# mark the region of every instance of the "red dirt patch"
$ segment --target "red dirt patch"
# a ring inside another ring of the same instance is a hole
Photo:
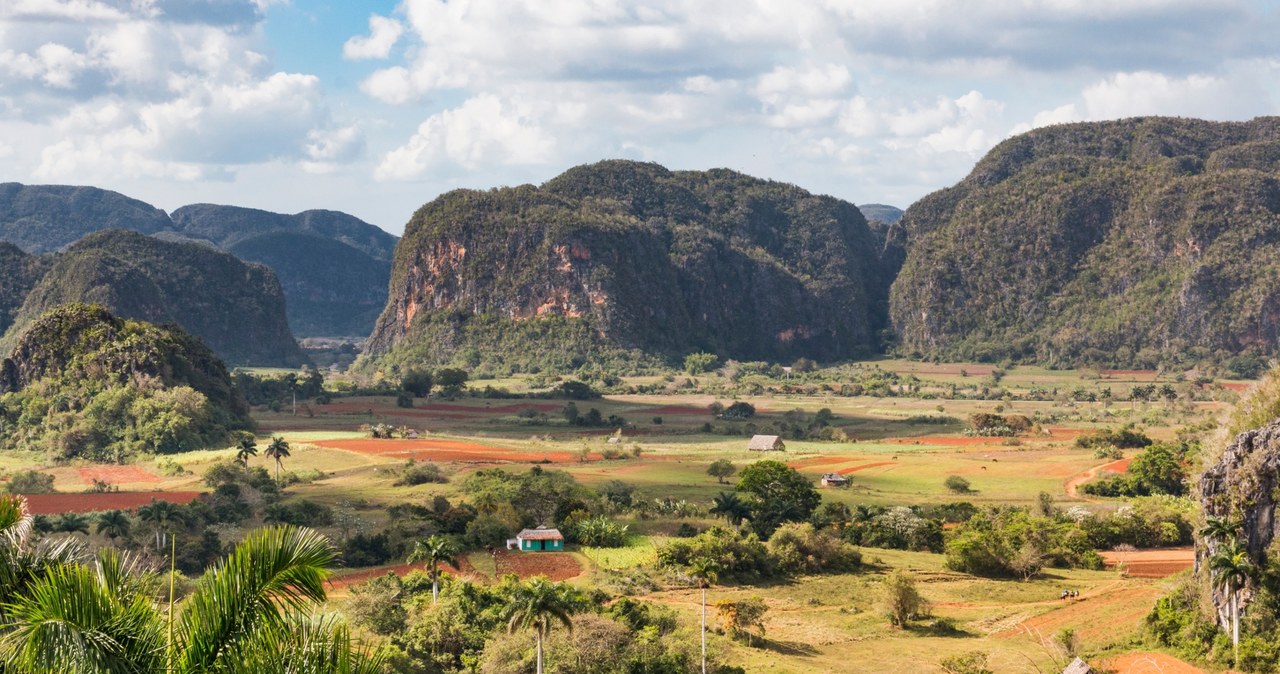
[[[1086,592],[1078,599],[1062,600],[1062,607],[1025,620],[1016,627],[1002,632],[996,636],[1011,637],[1026,634],[1036,634],[1051,635],[1066,627],[1072,627],[1085,640],[1106,640],[1140,625],[1145,615],[1149,613],[1161,593],[1159,589],[1152,586],[1123,588],[1115,591]]]
[[[123,509],[133,509],[150,503],[153,499],[180,504],[187,504],[199,497],[201,492],[187,491],[183,492],[124,492],[102,493],[60,494],[26,494],[31,514],[51,514],[96,512]]]
[[[577,559],[568,553],[545,552],[520,552],[500,551],[494,556],[498,575],[515,574],[523,579],[543,574],[553,581],[567,580],[581,575],[582,569]]]
[[[1122,473],[1126,472],[1133,459],[1131,458],[1125,458],[1102,466],[1102,470],[1106,472]]]
[[[1086,471],[1068,479],[1064,484],[1064,490],[1070,498],[1082,498],[1079,493],[1079,487],[1084,484],[1093,480],[1102,472],[1123,472],[1123,470],[1117,470],[1116,467],[1123,465],[1126,469],[1132,459],[1128,458],[1117,460],[1091,468]]]
[[[969,446],[989,444],[995,444],[1003,440],[1003,438],[952,436],[951,436],[926,436],[922,437],[897,439],[893,441],[897,444],[911,444],[953,446]]]
[[[842,475],[848,475],[862,470],[884,466],[896,465],[896,462],[875,462],[841,469],[836,471]]]
[[[567,463],[577,461],[579,455],[563,451],[532,452],[459,441],[428,439],[407,440],[403,439],[358,439],[354,440],[328,440],[309,443],[316,446],[355,452],[368,455],[393,457],[403,459],[426,460],[448,462],[524,462],[547,461],[558,463]]]
[[[1241,392],[1246,391],[1253,385],[1246,383],[1237,383],[1221,382],[1220,385],[1224,388],[1236,392]]]
[[[425,566],[421,562],[412,564],[384,565],[384,566],[364,568],[346,573],[341,573],[331,578],[328,583],[331,588],[337,590],[384,575],[390,571],[402,577],[415,570],[422,570]],[[475,570],[465,558],[460,558],[458,567],[447,565],[440,565],[444,572],[456,575],[475,575]]]
[[[1128,576],[1142,578],[1163,578],[1191,568],[1194,564],[1195,554],[1194,547],[1180,547],[1126,552],[1106,551],[1100,553],[1107,567],[1113,568],[1120,564],[1124,565]]]
[[[1105,670],[1117,672],[1117,674],[1204,674],[1204,670],[1176,658],[1161,653],[1141,652],[1133,652],[1106,661],[1100,664]]]
[[[92,483],[95,479],[112,484],[131,483],[154,483],[162,481],[160,477],[140,467],[139,466],[98,466],[77,468],[77,471],[83,483],[87,485]]]

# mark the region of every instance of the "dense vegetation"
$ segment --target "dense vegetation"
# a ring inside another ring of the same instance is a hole
[[[886,254],[890,263],[905,258],[890,297],[894,325],[904,352],[948,359],[1015,360],[1152,368],[1163,364],[1227,359],[1245,352],[1274,354],[1280,337],[1280,319],[1274,309],[1280,298],[1276,260],[1280,260],[1279,121],[1269,117],[1238,124],[1163,118],[1140,118],[1108,122],[1062,125],[1035,130],[999,144],[959,183],[914,203],[890,233]]]
[[[27,296],[46,271],[50,261],[48,258],[28,255],[19,248],[9,243],[0,242],[0,336],[9,329]]]
[[[478,366],[497,371],[543,363],[599,361],[617,352],[637,351],[677,363],[689,352],[702,351],[738,358],[844,358],[875,352],[886,317],[882,296],[888,280],[879,267],[875,241],[860,212],[851,204],[728,171],[670,172],[657,165],[613,161],[575,168],[539,187],[451,192],[420,208],[409,223],[393,267],[389,302],[369,343],[385,366],[408,361]],[[566,331],[584,338],[563,342],[556,337]]]
[[[93,232],[113,228],[124,228],[148,234],[169,230],[173,226],[165,212],[145,203],[114,192],[92,187],[42,185],[38,186],[15,183],[0,183],[0,240],[12,243],[29,253],[44,253],[58,250]]]
[[[0,442],[4,448],[44,452],[54,459],[82,458],[100,461],[120,461],[136,453],[168,453],[224,444],[235,430],[250,428],[247,406],[234,390],[224,364],[202,343],[175,326],[161,326],[115,317],[101,307],[73,304],[54,309],[28,326],[0,370]]]
[[[27,296],[2,344],[12,345],[24,327],[50,309],[67,303],[84,302],[103,305],[117,315],[158,323],[175,323],[202,340],[225,360],[233,364],[296,366],[307,360],[296,343],[285,320],[285,302],[276,275],[264,267],[246,264],[230,255],[196,244],[171,243],[126,230],[109,230],[88,235],[55,258],[50,268]]]

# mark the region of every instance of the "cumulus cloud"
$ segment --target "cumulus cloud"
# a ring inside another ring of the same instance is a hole
[[[402,25],[399,21],[376,15],[372,15],[369,20],[370,32],[369,36],[358,36],[350,38],[343,46],[344,57],[348,59],[382,59],[387,58],[395,44],[400,38],[404,30]]]

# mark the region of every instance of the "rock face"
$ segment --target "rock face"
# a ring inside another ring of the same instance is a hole
[[[673,172],[654,164],[612,161],[572,169],[542,186],[448,193],[415,212],[395,255],[388,303],[366,348],[371,353],[445,363],[454,360],[459,347],[477,350],[468,357],[500,366],[540,353],[576,351],[579,362],[592,360],[590,341],[669,359],[700,349],[739,359],[849,358],[874,352],[885,321],[883,294],[888,283],[879,266],[875,241],[860,212],[852,204],[729,171]]]
[[[1200,496],[1203,513],[1207,516],[1242,521],[1243,540],[1253,563],[1262,565],[1267,559],[1268,549],[1280,534],[1280,458],[1280,418],[1264,427],[1240,433],[1234,438],[1218,461],[1206,468],[1200,479]],[[1229,619],[1229,600],[1221,589],[1214,589],[1212,597],[1219,613],[1221,623],[1226,624]],[[1206,540],[1204,549],[1199,552],[1198,563],[1216,554],[1219,542]],[[1243,597],[1247,603],[1250,594],[1246,591]]]
[[[279,282],[270,268],[243,262],[226,253],[195,244],[170,243],[127,230],[110,230],[88,235],[52,261],[51,266],[25,298],[3,342],[11,345],[25,326],[58,305],[78,303],[99,304],[119,316],[157,323],[175,323],[206,342],[218,355],[232,364],[295,367],[307,362],[285,320],[285,301]]]
[[[1261,118],[1239,124],[1164,118],[1139,118],[1119,121],[1052,126],[1011,138],[993,149],[962,182],[917,201],[886,234],[885,259],[890,268],[902,264],[890,297],[892,322],[904,347],[923,355],[954,359],[1012,359],[1152,367],[1162,356],[1247,350],[1275,353],[1280,342],[1280,277],[1272,262],[1280,257],[1280,118]]]

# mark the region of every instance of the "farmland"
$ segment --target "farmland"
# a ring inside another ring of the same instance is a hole
[[[1013,367],[998,382],[1005,395],[980,398],[977,384],[993,379],[991,365],[880,361],[873,367],[913,382],[912,395],[852,395],[820,390],[726,396],[704,390],[614,394],[575,403],[626,422],[615,426],[579,427],[563,422],[564,399],[464,396],[451,400],[417,400],[406,409],[389,396],[338,397],[326,405],[310,401],[278,411],[255,409],[259,447],[278,436],[292,447],[281,468],[296,478],[285,492],[285,502],[313,501],[344,513],[345,524],[321,528],[336,539],[389,526],[388,506],[468,500],[461,486],[468,476],[493,467],[522,474],[532,467],[565,471],[581,484],[598,488],[618,480],[634,488],[637,503],[693,503],[696,511],[679,517],[628,512],[615,517],[629,528],[626,546],[618,548],[569,546],[567,553],[468,552],[450,572],[484,583],[505,575],[545,575],[586,588],[627,593],[672,608],[690,630],[698,624],[698,592],[672,571],[657,568],[657,552],[686,526],[701,531],[718,523],[705,509],[715,496],[734,487],[706,474],[710,462],[728,458],[739,472],[763,455],[746,449],[748,425],[813,416],[825,409],[845,440],[786,439],[786,451],[769,453],[815,483],[826,472],[850,477],[850,487],[821,489],[823,502],[860,506],[943,506],[963,500],[976,506],[1036,506],[1047,493],[1056,507],[1113,513],[1124,500],[1083,495],[1078,486],[1097,477],[1123,473],[1135,451],[1103,458],[1073,442],[1085,432],[1132,424],[1156,440],[1172,440],[1181,427],[1214,420],[1249,382],[1188,382],[1152,372],[1085,372]],[[995,672],[1048,671],[1063,658],[1053,635],[1071,629],[1090,661],[1138,662],[1143,618],[1175,574],[1191,565],[1187,550],[1105,552],[1102,570],[1048,568],[1029,581],[982,578],[949,570],[941,553],[862,547],[863,569],[855,573],[797,577],[760,584],[725,582],[710,589],[712,600],[762,598],[767,605],[763,637],[750,645],[717,633],[711,640],[720,661],[756,671],[797,672],[931,672],[943,658],[981,650]],[[36,467],[52,475],[58,494],[32,496],[37,513],[137,507],[159,491],[180,502],[210,488],[202,481],[207,469],[235,458],[235,448],[177,454],[123,466],[45,465],[12,453],[0,459],[6,472]],[[880,586],[893,570],[912,573],[930,606],[929,616],[906,630],[889,627],[879,608]],[[1012,437],[977,437],[965,433],[964,420],[976,413],[1023,415],[1037,420],[1035,430]],[[400,558],[375,567],[343,569],[333,582],[335,607],[340,608],[352,587],[390,571],[403,575],[416,567]],[[748,401],[757,416],[728,430],[708,412],[709,404]],[[1123,401],[1131,387],[1155,382],[1177,383],[1178,400]],[[409,466],[436,465],[443,480],[408,485],[402,478]],[[369,437],[373,424],[400,430],[396,439]],[[514,397],[531,390],[522,379],[501,381]],[[1116,394],[1090,402],[1069,392],[1105,390]],[[260,453],[246,467],[276,470],[275,462]],[[970,488],[960,494],[944,484],[953,476],[965,478]],[[653,385],[657,378],[637,378],[622,385]],[[105,482],[109,493],[80,493]],[[1062,590],[1075,590],[1078,596],[1063,600]]]

